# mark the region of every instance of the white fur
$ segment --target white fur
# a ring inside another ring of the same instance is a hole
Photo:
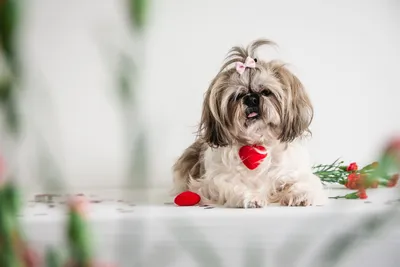
[[[238,153],[240,147],[234,146],[215,148],[209,148],[205,151],[204,158],[205,173],[201,179],[190,180],[189,186],[189,190],[196,192],[201,196],[204,204],[213,204],[222,205],[226,207],[242,207],[246,208],[263,207],[270,203],[280,203],[284,205],[321,205],[325,204],[326,198],[324,194],[322,185],[318,177],[312,174],[310,165],[308,159],[308,154],[300,142],[293,142],[289,144],[282,144],[278,143],[267,146],[267,156],[256,169],[252,170],[248,169],[242,162]]]

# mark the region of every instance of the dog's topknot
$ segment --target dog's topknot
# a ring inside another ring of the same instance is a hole
[[[243,62],[245,61],[247,57],[253,57],[253,59],[255,55],[255,51],[261,46],[268,45],[273,46],[277,46],[276,43],[270,40],[266,39],[258,39],[249,44],[246,48],[240,46],[236,46],[232,47],[228,53],[220,70],[220,72],[231,66],[234,63],[240,61],[238,62]]]

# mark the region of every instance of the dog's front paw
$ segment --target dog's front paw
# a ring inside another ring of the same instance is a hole
[[[267,201],[266,198],[263,198],[259,196],[253,196],[246,199],[244,200],[243,205],[244,208],[262,208],[266,206],[267,205]]]
[[[311,206],[312,204],[306,197],[302,195],[298,196],[288,195],[289,196],[285,196],[281,199],[280,204],[283,206]]]
[[[298,182],[291,185],[286,185],[283,190],[281,199],[280,204],[284,206],[308,206],[325,205],[325,198],[323,190],[321,188],[317,187],[310,186],[310,184]]]

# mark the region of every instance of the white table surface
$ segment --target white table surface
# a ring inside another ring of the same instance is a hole
[[[323,258],[325,249],[332,248],[333,237],[350,236],[363,238],[351,247],[357,247],[357,253],[350,252],[337,266],[379,266],[400,266],[400,256],[397,251],[400,244],[400,231],[397,226],[400,219],[379,231],[372,239],[366,239],[366,235],[357,226],[368,217],[385,218],[382,214],[388,211],[396,216],[396,204],[399,197],[398,189],[368,189],[369,198],[365,200],[329,200],[328,205],[321,207],[289,207],[271,206],[261,209],[233,209],[196,207],[177,207],[171,204],[172,200],[163,190],[121,192],[111,191],[84,192],[92,202],[88,216],[94,238],[97,257],[101,260],[117,263],[121,266],[280,266],[330,266],[327,258]],[[39,203],[35,202],[29,196],[20,217],[29,239],[37,250],[43,252],[47,246],[63,244],[66,207],[63,201],[55,199],[53,204]],[[328,189],[329,196],[345,195],[350,190]],[[263,259],[262,265],[257,263]]]

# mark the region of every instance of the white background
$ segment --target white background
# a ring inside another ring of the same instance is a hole
[[[314,162],[328,163],[339,157],[364,164],[375,159],[380,147],[391,135],[400,130],[399,108],[400,88],[399,82],[400,58],[400,2],[396,0],[319,1],[215,0],[152,0],[146,37],[146,61],[141,64],[144,76],[141,91],[141,116],[149,132],[150,148],[149,155],[151,184],[158,187],[169,186],[171,179],[170,168],[176,158],[194,139],[194,132],[200,116],[203,93],[219,68],[225,55],[233,45],[245,45],[256,38],[265,37],[278,42],[279,50],[265,50],[264,59],[279,58],[289,63],[306,87],[314,104],[315,118],[312,125],[313,137],[309,147]],[[26,186],[37,186],[37,180],[31,172],[36,150],[31,147],[33,129],[37,129],[49,145],[70,185],[77,188],[116,188],[122,184],[125,170],[122,124],[107,57],[103,48],[124,45],[127,38],[126,15],[122,11],[122,2],[115,0],[26,0],[22,44],[27,76],[23,101],[27,117],[33,120],[22,144],[21,165]]]

